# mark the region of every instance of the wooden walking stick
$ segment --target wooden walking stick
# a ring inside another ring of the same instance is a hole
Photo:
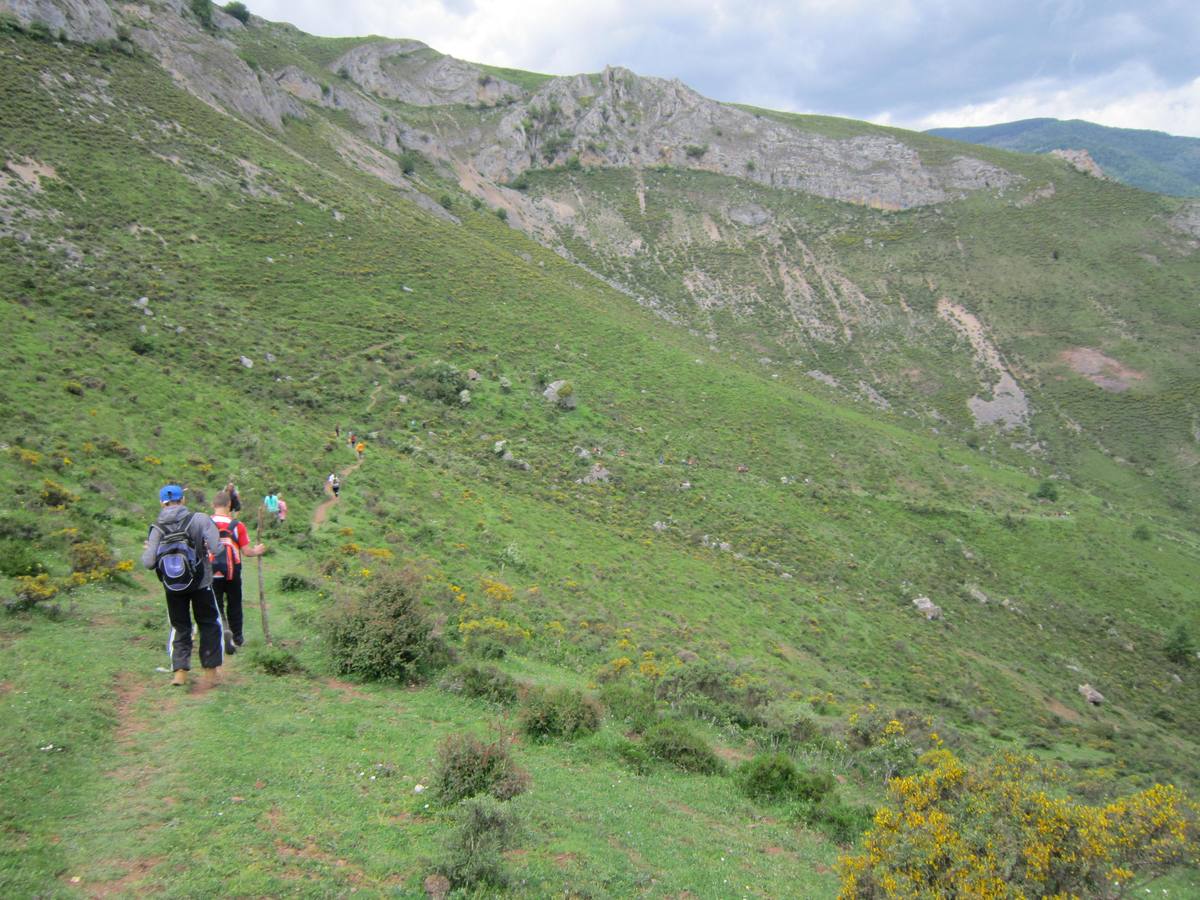
[[[257,564],[260,609],[261,613],[263,635],[266,643],[271,646],[272,642],[269,630],[267,605],[265,600],[263,566],[262,556],[260,555],[256,558]],[[261,544],[261,534],[263,522],[264,507],[260,505],[258,512],[255,544]]]

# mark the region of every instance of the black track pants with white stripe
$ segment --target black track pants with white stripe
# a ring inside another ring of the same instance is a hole
[[[201,665],[206,668],[219,667],[223,661],[223,625],[216,597],[211,587],[204,587],[181,593],[167,591],[166,596],[171,629],[168,647],[172,670],[189,669],[193,645],[191,616],[194,615],[199,632]]]

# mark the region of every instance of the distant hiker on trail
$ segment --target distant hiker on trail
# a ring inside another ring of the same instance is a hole
[[[364,455],[366,446],[365,442],[359,441],[355,447],[355,451],[358,459],[361,460]]]
[[[350,430],[348,433],[348,445],[353,447],[356,441],[356,436],[354,431]]]
[[[224,643],[225,653],[232,655],[244,644],[243,621],[243,602],[242,557],[262,556],[266,549],[262,543],[251,546],[246,525],[232,518],[231,498],[227,492],[221,491],[214,496],[212,520],[219,534],[220,548],[212,557],[212,587],[225,622]]]
[[[279,523],[281,524],[285,523],[287,515],[287,505],[284,499],[281,495],[277,495],[277,501],[278,509],[277,518]]]
[[[335,498],[338,497],[340,490],[340,480],[336,473],[331,473],[328,478],[327,481],[329,488]]]
[[[230,502],[229,507],[232,513],[236,513],[240,512],[242,507],[239,494],[235,485],[231,479],[223,490],[230,495]]]
[[[335,438],[340,439],[341,431],[340,424],[335,425]]]
[[[279,501],[276,493],[272,491],[265,496],[263,500],[263,505],[268,513],[273,519],[277,519],[279,508]]]
[[[219,668],[223,661],[223,627],[220,609],[212,587],[212,568],[208,556],[221,550],[220,536],[216,526],[207,514],[190,512],[183,503],[184,491],[179,485],[169,484],[160,489],[161,510],[155,523],[150,526],[141,561],[144,567],[155,570],[164,587],[171,629],[168,646],[173,674],[172,685],[186,686],[193,648],[192,629],[192,614],[199,629],[203,683],[208,687],[217,682]]]

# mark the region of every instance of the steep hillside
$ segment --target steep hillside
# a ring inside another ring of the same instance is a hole
[[[1086,150],[1108,177],[1143,190],[1182,197],[1200,197],[1200,139],[1170,135],[1155,131],[1107,127],[1080,120],[1066,121],[1048,118],[1038,118],[989,126],[933,129],[927,133],[950,139],[1028,153],[1046,153],[1056,150]]]
[[[178,4],[72,4],[54,31],[6,21],[0,36],[0,314],[5,332],[0,467],[13,502],[0,519],[4,598],[52,597],[0,617],[1,882],[6,893],[418,894],[438,865],[455,813],[428,794],[440,741],[462,731],[501,739],[528,771],[533,788],[510,802],[525,824],[503,861],[514,894],[833,896],[839,850],[856,841],[891,774],[917,771],[917,752],[945,744],[970,761],[1006,749],[1064,765],[1064,788],[1096,802],[1164,780],[1196,788],[1200,705],[1194,663],[1172,634],[1196,634],[1195,359],[1196,222],[1186,208],[1046,162],[863,126],[719,107],[678,85],[620,72],[550,80],[462,64],[414,42],[323,40],[253,18],[248,29],[216,12],[213,33]],[[175,479],[209,495],[232,475],[250,499],[276,487],[291,501],[292,523],[269,532],[265,580],[281,662],[268,665],[257,626],[218,692],[165,698],[161,594],[153,579],[111,564],[137,555],[159,484]],[[422,607],[460,660],[495,666],[534,696],[544,686],[579,688],[604,699],[604,725],[574,742],[519,736],[515,700],[466,698],[453,678],[413,686],[348,684],[331,669],[326,614],[337,598],[370,596],[389,568],[417,566]],[[646,719],[684,722],[731,767],[765,749],[781,749],[827,783],[828,805],[784,806],[745,796],[735,778],[677,771],[646,750]],[[354,463],[334,425],[368,436],[366,457],[315,525],[325,475]],[[1161,883],[1178,894],[1197,886],[1188,869]],[[112,554],[99,568],[81,562],[85,542]]]

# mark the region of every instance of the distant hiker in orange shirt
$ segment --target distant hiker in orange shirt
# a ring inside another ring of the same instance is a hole
[[[363,457],[365,450],[365,442],[360,441],[356,444],[355,448],[358,459],[361,460]]]

